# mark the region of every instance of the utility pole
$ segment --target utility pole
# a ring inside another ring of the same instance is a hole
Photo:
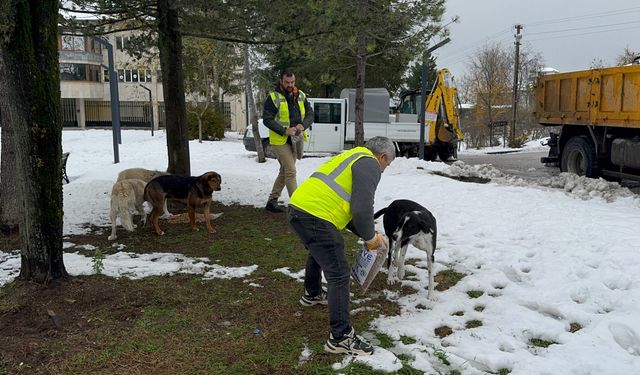
[[[515,141],[516,137],[517,105],[518,103],[518,84],[519,62],[519,51],[521,36],[520,32],[524,27],[520,24],[516,24],[515,27],[516,31],[515,38],[515,51],[514,70],[513,93],[513,102],[512,106],[513,112],[512,116],[511,139],[512,144]]]

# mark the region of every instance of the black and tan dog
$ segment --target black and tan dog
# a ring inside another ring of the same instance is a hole
[[[145,200],[151,204],[152,208],[150,215],[150,221],[153,229],[159,236],[165,233],[159,228],[158,219],[162,213],[165,199],[177,201],[181,202],[187,205],[189,219],[193,230],[198,230],[196,226],[195,213],[197,208],[202,207],[208,232],[213,234],[215,231],[211,223],[210,209],[212,201],[212,192],[221,190],[221,176],[215,172],[207,172],[202,175],[189,177],[174,175],[166,175],[153,178],[146,186],[144,193]]]
[[[427,256],[428,279],[428,298],[433,300],[434,279],[433,271],[434,253],[436,248],[437,230],[436,220],[430,211],[416,202],[409,200],[395,200],[387,207],[382,209],[374,214],[374,219],[384,214],[383,222],[385,233],[389,239],[388,278],[388,284],[392,285],[404,277],[404,265],[407,248],[410,244],[421,250],[425,251]]]

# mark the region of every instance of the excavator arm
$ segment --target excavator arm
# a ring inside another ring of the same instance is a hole
[[[464,136],[460,128],[457,89],[453,86],[450,72],[446,69],[442,69],[437,72],[437,77],[431,92],[427,97],[425,108],[425,123],[429,125],[429,143],[435,144],[439,142],[452,143],[456,146],[458,141],[462,141]]]

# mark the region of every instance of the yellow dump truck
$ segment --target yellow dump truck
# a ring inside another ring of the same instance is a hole
[[[605,177],[640,180],[640,64],[626,66],[544,75],[537,77],[535,115],[539,124],[546,126],[560,126],[560,133],[551,133],[549,157],[542,158],[542,163],[558,165],[563,172],[570,172],[589,177]]]

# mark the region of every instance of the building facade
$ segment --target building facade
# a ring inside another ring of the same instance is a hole
[[[63,124],[66,127],[87,128],[101,126],[111,126],[111,99],[107,49],[100,44],[94,37],[79,34],[61,33],[58,37]],[[136,60],[124,51],[131,38],[131,32],[118,32],[103,36],[113,47],[114,68],[117,74],[120,109],[121,127],[151,128],[158,129],[164,127],[164,103],[162,83],[162,75],[158,58],[152,58],[143,63]],[[245,128],[247,122],[245,96],[243,92],[239,95],[225,95],[222,106],[227,120],[227,130],[242,132]]]

